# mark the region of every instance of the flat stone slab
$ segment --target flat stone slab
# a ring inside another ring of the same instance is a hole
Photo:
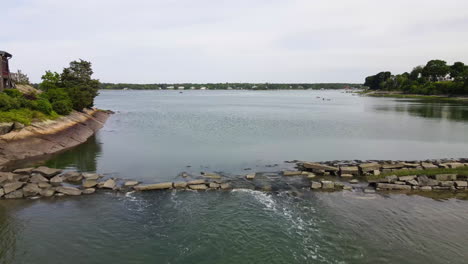
[[[126,181],[124,184],[125,187],[130,187],[138,185],[140,183],[137,181]]]
[[[13,171],[13,173],[18,174],[24,174],[28,175],[31,174],[34,168],[30,167],[32,168],[27,168],[17,169]]]
[[[418,176],[414,175],[409,175],[411,176],[402,176],[398,178],[400,182],[401,181],[408,181],[413,180]]]
[[[313,181],[311,184],[311,189],[320,189],[322,186],[323,185],[319,182],[317,182]]]
[[[283,176],[296,176],[303,175],[302,171],[283,171]]]
[[[77,196],[82,194],[82,191],[77,188],[73,187],[66,187],[60,186],[60,187],[55,188],[56,192],[62,193],[66,195]]]
[[[255,173],[251,173],[249,174],[248,174],[244,177],[247,177],[245,178],[250,180],[254,179],[256,174]]]
[[[439,167],[437,166],[432,163],[422,162],[424,163],[421,163],[422,168],[425,169],[435,169]]]
[[[322,189],[334,189],[335,185],[335,183],[331,181],[321,181],[322,187]]]
[[[115,180],[111,179],[109,179],[105,181],[102,187],[102,188],[109,189],[114,189],[116,187],[116,183]],[[172,187],[172,182],[171,185]]]
[[[378,163],[363,163],[365,164],[360,164],[359,167],[362,171],[363,172],[368,172],[376,170],[379,170],[381,167],[382,166]]]
[[[187,186],[187,182],[174,182],[174,185],[173,183],[174,188],[183,189],[185,189]]]
[[[356,166],[348,166],[344,167],[340,167],[340,173],[342,174],[346,174],[359,175],[359,168]]]
[[[194,185],[189,185],[188,188],[194,190],[206,190],[208,187],[204,184],[196,184]]]
[[[87,180],[84,180],[82,184],[83,188],[90,188],[94,187],[98,184],[96,180],[91,180],[85,179]]]
[[[163,183],[152,184],[142,185],[138,185],[133,187],[134,189],[139,191],[154,190],[172,189],[173,187],[173,183],[171,182],[167,182]]]
[[[5,194],[8,194],[17,190],[21,188],[25,183],[21,182],[13,182],[11,183],[7,183],[3,185],[3,189]]]
[[[319,170],[330,171],[336,171],[340,170],[336,167],[334,167],[322,164],[310,162],[306,162],[302,163],[302,166],[307,169]]]
[[[377,183],[377,188],[384,190],[411,190],[411,186],[409,185],[392,184],[384,183]]]
[[[50,178],[61,173],[63,171],[60,169],[56,169],[43,166],[41,166],[32,170],[33,173],[39,173],[48,178]]]
[[[457,180],[457,175],[455,174],[437,174],[439,175],[435,175],[435,179],[439,181],[453,181]]]

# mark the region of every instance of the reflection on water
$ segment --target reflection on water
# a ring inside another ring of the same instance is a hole
[[[399,103],[391,105],[375,105],[375,110],[382,111],[405,113],[414,116],[426,118],[438,119],[455,121],[468,122],[468,109],[467,104],[459,103],[450,103],[442,102],[411,100],[395,100]]]
[[[16,254],[16,240],[17,236],[16,229],[14,225],[15,222],[5,208],[0,204],[0,263],[13,263],[14,258]]]
[[[11,170],[18,168],[43,165],[56,168],[67,169],[67,168],[74,169],[85,172],[90,171],[97,171],[97,160],[102,151],[101,144],[98,139],[98,136],[91,136],[86,142],[75,147],[55,154],[42,156],[24,160],[14,162],[7,167]]]

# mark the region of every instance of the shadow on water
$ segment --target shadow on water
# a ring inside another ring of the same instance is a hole
[[[25,167],[42,165],[62,169],[73,168],[82,171],[96,171],[97,165],[97,159],[101,154],[102,150],[101,143],[96,136],[92,136],[84,143],[70,149],[50,155],[46,155],[34,158],[14,162],[8,165],[7,169],[13,169]]]
[[[380,111],[396,112],[405,113],[414,116],[426,118],[439,119],[464,122],[468,121],[468,105],[461,103],[433,102],[422,101],[416,100],[397,100],[399,104],[391,105],[381,105],[375,106],[375,110]]]

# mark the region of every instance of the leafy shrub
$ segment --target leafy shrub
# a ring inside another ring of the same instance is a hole
[[[17,98],[13,98],[4,93],[0,93],[0,111],[8,111],[13,109],[17,109],[21,106],[19,101]]]
[[[60,100],[52,103],[52,107],[55,112],[60,115],[65,115],[69,114],[72,110],[72,105],[70,100]]]
[[[23,96],[23,94],[19,91],[16,89],[6,89],[5,88],[4,93],[13,98],[22,98]]]
[[[35,106],[35,110],[39,111],[47,115],[48,115],[52,114],[53,110],[51,103],[46,99],[42,98],[36,101],[37,105]]]

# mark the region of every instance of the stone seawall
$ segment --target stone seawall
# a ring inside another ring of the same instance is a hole
[[[72,112],[70,115],[61,117],[55,120],[49,120],[41,122],[36,122],[28,126],[13,130],[0,136],[0,169],[9,162],[51,154],[69,148],[73,147],[84,142],[103,126],[110,114],[109,112],[93,109],[88,109],[83,112]]]

